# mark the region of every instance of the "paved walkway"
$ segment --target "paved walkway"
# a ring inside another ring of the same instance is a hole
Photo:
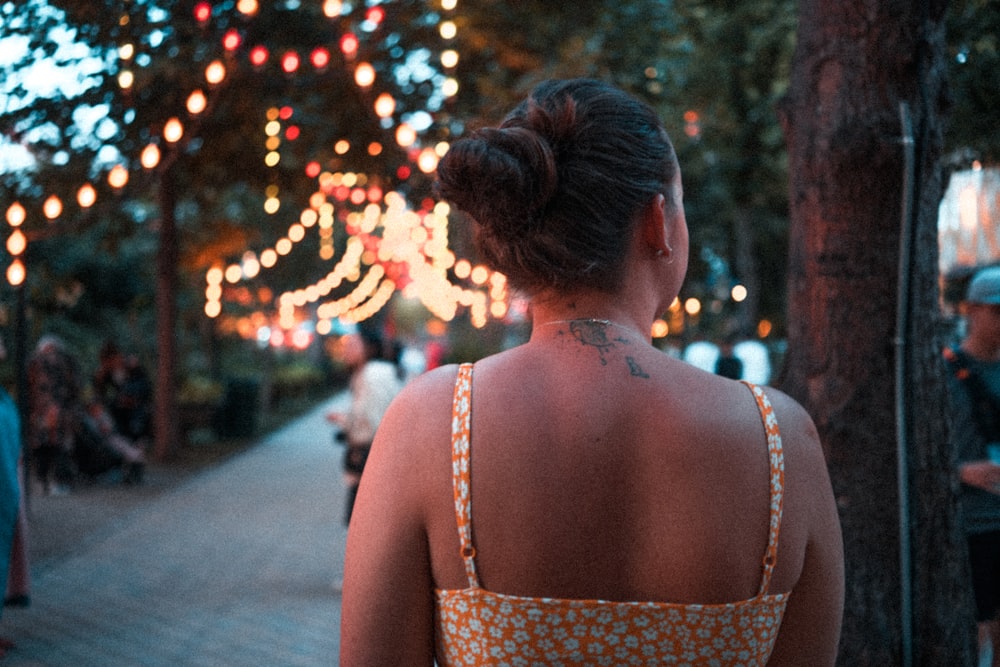
[[[303,666],[336,665],[339,646],[340,598],[330,585],[342,572],[346,531],[341,522],[344,491],[340,476],[340,451],[332,444],[331,429],[322,415],[347,398],[343,394],[263,439],[259,445],[166,491],[84,543],[71,554],[33,569],[32,605],[26,609],[5,609],[0,624],[0,634],[18,644],[0,662],[4,667],[231,666]],[[45,500],[73,502],[73,495]]]

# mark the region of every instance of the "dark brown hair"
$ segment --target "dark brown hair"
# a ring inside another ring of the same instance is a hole
[[[488,266],[506,275],[512,287],[532,295],[549,289],[568,292],[593,289],[610,292],[621,286],[622,266],[638,211],[658,193],[667,193],[677,168],[675,152],[656,114],[649,106],[609,84],[589,78],[543,82],[496,128],[481,129],[455,142],[438,166],[438,193],[475,220],[477,249]]]

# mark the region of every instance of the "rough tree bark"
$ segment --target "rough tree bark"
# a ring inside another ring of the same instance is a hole
[[[955,478],[949,452],[938,334],[936,218],[943,180],[939,164],[944,93],[944,0],[802,0],[790,89],[782,111],[790,159],[789,353],[780,386],[803,403],[815,419],[827,456],[842,519],[847,570],[846,607],[840,665],[973,665],[964,546],[957,523]]]
[[[176,348],[176,309],[178,246],[176,223],[176,186],[174,172],[174,154],[170,154],[162,167],[159,195],[160,214],[159,225],[159,242],[156,261],[157,366],[156,385],[154,395],[154,430],[153,459],[165,460],[172,451],[177,437],[177,409],[175,372]]]

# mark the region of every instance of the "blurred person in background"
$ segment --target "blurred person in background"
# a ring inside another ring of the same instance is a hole
[[[28,363],[29,410],[28,439],[37,478],[47,495],[60,495],[68,493],[74,478],[74,469],[72,459],[75,438],[83,415],[79,366],[60,338],[48,334],[40,339]]]
[[[969,283],[966,295],[960,306],[967,331],[958,345],[945,348],[944,355],[948,370],[950,401],[953,414],[951,435],[957,455],[959,477],[962,483],[960,497],[964,527],[967,536],[980,651],[982,658],[992,651],[992,666],[1000,667],[1000,266],[978,270]]]
[[[358,331],[344,335],[341,340],[340,355],[350,372],[349,388],[350,402],[346,412],[330,412],[326,418],[338,428],[336,439],[346,447],[343,463],[347,494],[344,518],[345,525],[350,523],[358,488],[376,431],[390,403],[399,392],[403,384],[399,368],[395,363],[386,360],[387,349],[381,335],[371,329],[363,328]]]

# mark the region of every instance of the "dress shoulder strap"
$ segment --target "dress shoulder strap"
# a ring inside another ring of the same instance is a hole
[[[754,384],[744,381],[744,383],[752,392],[758,407],[766,434],[770,466],[770,517],[768,542],[763,561],[763,570],[761,584],[757,595],[764,595],[768,593],[770,582],[777,559],[778,544],[783,506],[784,476],[784,462],[781,436],[773,408],[763,389]]]
[[[461,556],[463,560],[470,588],[479,588],[479,583],[475,563],[475,549],[472,542],[471,509],[471,480],[470,461],[471,429],[471,393],[473,364],[469,363],[460,365],[455,385],[452,409],[452,471],[453,489],[456,517],[460,541]]]

